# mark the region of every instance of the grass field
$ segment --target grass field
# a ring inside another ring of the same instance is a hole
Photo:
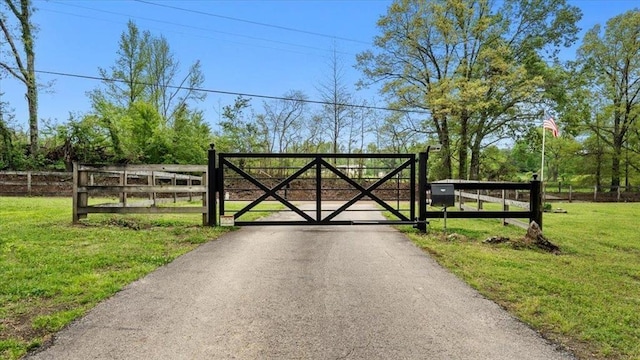
[[[17,198],[0,197],[0,359],[17,359],[30,349],[39,346],[57,331],[104,299],[109,297],[128,284],[228,230],[223,228],[201,227],[202,218],[199,214],[154,215],[132,215],[120,216],[93,214],[79,225],[71,225],[71,198]],[[254,218],[265,214],[249,213]],[[199,206],[197,202],[188,206]],[[234,205],[227,202],[227,207]]]
[[[517,249],[508,245],[491,245],[481,242],[489,236],[500,235],[515,238],[524,236],[524,230],[511,226],[503,227],[498,220],[462,220],[448,219],[447,224],[448,237],[443,234],[443,220],[431,220],[429,234],[423,235],[408,227],[402,228],[412,240],[435,258],[439,263],[448,268],[487,297],[495,301],[548,338],[564,344],[583,359],[640,359],[640,239],[638,224],[640,216],[640,204],[563,203],[552,205],[567,210],[567,214],[545,213],[544,218],[544,235],[561,247],[561,254],[555,255],[532,249]]]
[[[442,220],[432,220],[426,236],[409,227],[400,228],[414,241],[444,266],[546,336],[565,345],[584,359],[640,359],[640,237],[637,232],[640,204],[575,204],[553,204],[568,210],[568,214],[544,214],[545,235],[562,248],[561,255],[554,255],[531,249],[515,249],[508,245],[489,245],[481,242],[490,235],[501,235],[514,238],[524,235],[524,230],[512,226],[502,227],[497,220],[447,220],[448,236],[442,234]],[[0,359],[17,359],[31,348],[41,345],[56,331],[126,285],[203,243],[222,234],[226,230],[201,227],[200,215],[113,216],[92,214],[82,225],[71,225],[71,200],[62,198],[0,198],[0,339]],[[263,214],[250,213],[254,218]]]

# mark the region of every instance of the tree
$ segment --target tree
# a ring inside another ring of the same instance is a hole
[[[87,116],[79,117],[71,113],[66,123],[58,125],[53,128],[49,137],[44,139],[49,145],[45,156],[56,164],[63,161],[65,170],[72,171],[72,165],[73,161],[78,161],[82,163],[96,164],[108,162],[113,159],[108,155],[108,135],[95,116]]]
[[[332,145],[331,151],[334,153],[340,152],[340,143],[342,139],[343,133],[350,123],[348,104],[352,101],[352,97],[348,90],[344,80],[344,69],[340,60],[337,54],[337,50],[334,45],[332,56],[329,60],[329,72],[326,78],[317,87],[320,97],[325,104],[322,106],[323,110],[322,118],[324,126],[325,134],[327,134]]]
[[[290,91],[283,95],[283,99],[263,103],[265,113],[261,116],[256,117],[257,124],[261,129],[264,135],[265,139],[266,150],[271,153],[277,152],[282,153],[288,152],[291,146],[298,141],[300,141],[301,135],[303,118],[306,111],[306,103],[307,97],[302,91]]]
[[[14,168],[16,155],[13,141],[14,133],[9,124],[13,117],[13,113],[8,108],[8,104],[2,100],[3,93],[0,92],[0,169],[10,168],[9,169]]]
[[[204,80],[199,61],[192,64],[184,77],[180,77],[180,65],[171,51],[167,40],[163,36],[155,37],[148,31],[141,32],[133,21],[128,21],[127,30],[121,34],[119,42],[118,56],[114,65],[107,69],[99,67],[99,73],[103,79],[103,88],[93,90],[89,94],[95,109],[100,102],[106,101],[123,109],[129,109],[134,103],[142,101],[151,103],[166,122],[172,122],[177,111],[192,102],[200,102],[206,98],[206,94],[197,89],[203,85]]]
[[[251,99],[240,96],[235,99],[234,105],[228,105],[223,107],[222,119],[219,123],[220,131],[214,136],[215,140],[216,148],[223,152],[238,152],[242,153],[257,152],[265,152],[265,142],[260,138],[258,128],[255,123],[245,118],[245,111],[251,108],[250,103]]]
[[[104,79],[103,86],[89,93],[92,102],[94,113],[99,122],[108,133],[115,161],[120,162],[154,162],[181,161],[185,158],[200,159],[193,156],[189,147],[201,148],[202,143],[201,138],[185,147],[176,143],[176,137],[189,133],[195,128],[199,131],[206,130],[205,138],[209,137],[208,127],[202,125],[202,112],[190,107],[191,103],[204,100],[206,94],[198,90],[204,80],[198,60],[191,66],[184,77],[180,77],[180,67],[164,37],[154,37],[149,31],[140,31],[133,21],[129,21],[127,28],[121,35],[115,64],[108,69],[99,68],[99,72]],[[182,155],[177,156],[174,150],[179,148]]]
[[[101,102],[106,101],[123,109],[129,109],[136,101],[145,100],[144,96],[148,86],[145,71],[148,68],[150,59],[150,48],[151,34],[147,31],[141,33],[133,21],[129,21],[127,25],[127,30],[121,34],[117,53],[118,57],[115,63],[109,70],[102,68],[98,68],[99,73],[103,80],[104,89],[96,89],[89,93],[95,109]]]
[[[530,105],[539,101],[545,65],[539,53],[573,41],[577,30],[575,23],[579,17],[579,9],[567,5],[564,0],[507,0],[495,7],[487,0],[396,0],[378,23],[381,33],[374,41],[377,52],[367,51],[357,55],[358,67],[365,76],[362,85],[374,82],[382,82],[382,92],[392,101],[391,105],[403,109],[424,111],[423,120],[414,130],[428,135],[434,134],[442,146],[442,158],[446,177],[453,175],[453,154],[457,155],[459,177],[465,178],[468,170],[468,153],[471,149],[471,177],[478,177],[481,147],[511,136],[538,112]]]
[[[175,58],[166,39],[162,35],[158,38],[151,37],[149,43],[149,61],[145,68],[145,73],[148,84],[148,95],[149,99],[155,106],[157,110],[167,122],[172,122],[176,113],[179,109],[184,110],[184,105],[191,101],[197,102],[202,101],[206,98],[206,93],[198,90],[202,85],[204,81],[204,76],[201,71],[200,62],[198,61],[191,65],[186,75],[179,80],[179,62]]]
[[[18,36],[12,32],[5,12],[0,13],[0,28],[9,47],[9,56],[3,56],[0,60],[0,67],[25,85],[26,89],[26,97],[28,106],[29,122],[30,152],[33,158],[38,150],[38,91],[35,70],[35,41],[34,37],[35,27],[32,21],[32,15],[35,9],[31,4],[31,0],[4,0],[4,3],[18,23]],[[18,41],[23,46],[20,51]],[[12,60],[11,64],[8,59]]]
[[[616,191],[620,183],[622,151],[628,141],[628,137],[636,124],[640,115],[640,45],[640,10],[635,9],[615,17],[609,20],[603,34],[599,24],[588,31],[578,52],[578,59],[583,65],[583,70],[591,74],[592,84],[597,90],[597,94],[608,101],[606,106],[600,110],[606,120],[604,128],[592,123],[591,128],[598,127],[598,136],[612,148],[611,181],[611,191]]]
[[[191,111],[184,106],[176,111],[172,125],[171,140],[172,144],[170,153],[166,159],[166,162],[181,164],[207,164],[207,150],[212,141],[210,127],[205,123],[202,111]]]

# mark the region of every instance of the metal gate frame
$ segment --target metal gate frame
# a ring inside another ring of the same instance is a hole
[[[207,203],[207,225],[218,226],[218,209],[224,215],[224,166],[226,165],[262,190],[264,194],[233,215],[237,218],[271,196],[288,208],[302,217],[305,221],[239,221],[234,223],[239,226],[254,225],[337,225],[410,224],[422,232],[426,232],[429,218],[441,218],[445,215],[439,211],[427,211],[427,192],[431,190],[431,185],[427,180],[428,151],[419,153],[417,160],[415,154],[277,154],[221,153],[218,157],[212,143],[208,156]],[[474,189],[499,189],[528,190],[530,194],[530,210],[524,211],[450,212],[448,218],[528,218],[530,222],[535,220],[542,229],[543,212],[542,199],[542,184],[535,173],[530,183],[454,183],[455,190]],[[305,165],[272,188],[261,183],[228,160],[232,158],[284,158],[313,159]],[[385,176],[366,188],[354,181],[323,158],[342,159],[373,158],[383,158],[406,159],[403,163]],[[310,216],[277,193],[305,172],[315,167],[316,171],[316,219]],[[326,217],[322,218],[322,171],[323,167],[353,186],[360,193]],[[371,193],[406,168],[410,170],[410,201],[409,218]],[[368,221],[346,220],[339,221],[332,219],[366,196],[400,219],[396,220]],[[418,213],[416,218],[416,192],[418,196]]]
[[[224,191],[225,167],[231,170],[254,185],[264,193],[233,215],[235,220],[271,196],[283,205],[303,218],[305,220],[281,221],[235,221],[235,225],[242,226],[261,225],[335,225],[410,224],[415,225],[415,200],[416,158],[415,154],[344,154],[314,153],[310,154],[222,153],[216,155],[216,151],[212,148],[209,152],[209,169],[215,169],[215,175],[209,178],[208,206],[210,210],[209,214],[209,225],[217,226],[217,210],[223,215],[225,202]],[[310,159],[306,164],[273,187],[265,185],[229,160],[242,158],[263,159]],[[400,165],[366,188],[355,181],[324,159],[395,159],[404,160]],[[315,168],[316,195],[315,202],[315,218],[305,212],[277,193],[306,172]],[[358,193],[340,207],[324,217],[322,215],[322,169],[328,170],[353,187]],[[374,194],[375,190],[405,169],[409,169],[410,195],[409,216],[405,215]],[[378,204],[395,216],[398,220],[361,221],[355,220],[333,220],[341,213],[366,196]]]

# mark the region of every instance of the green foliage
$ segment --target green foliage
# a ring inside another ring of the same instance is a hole
[[[183,79],[178,78],[180,70],[168,43],[164,37],[155,37],[148,31],[140,31],[133,22],[129,22],[126,31],[121,34],[116,62],[109,70],[99,68],[102,77],[113,80],[104,81],[103,88],[96,89],[89,94],[93,105],[93,113],[85,117],[85,121],[96,125],[104,140],[101,162],[134,163],[205,163],[206,150],[210,141],[210,130],[203,121],[201,111],[191,109],[188,104],[203,101],[206,94],[193,89],[200,86],[204,80],[198,61],[192,65]],[[183,88],[174,88],[176,82],[189,86]],[[72,141],[70,147],[82,147]],[[78,156],[70,156],[79,161]]]
[[[204,121],[202,112],[194,112],[188,111],[184,110],[179,112],[175,115],[172,127],[170,133],[171,139],[171,149],[170,153],[165,155],[165,163],[188,164],[207,164],[207,150],[212,140],[211,132],[209,127]]]
[[[223,109],[222,119],[219,124],[222,131],[214,136],[216,147],[220,152],[239,152],[243,153],[254,152],[267,152],[266,145],[260,135],[259,129],[256,124],[246,118],[245,111],[250,109],[250,99],[241,97],[236,98],[233,106],[225,106]]]
[[[512,181],[516,179],[518,173],[512,159],[511,159],[509,150],[499,148],[495,146],[489,146],[483,150],[481,157],[481,164],[483,164],[480,169],[480,175],[482,179],[486,179],[490,181]]]
[[[543,57],[544,50],[558,51],[557,46],[571,44],[575,39],[579,10],[563,1],[541,0],[533,2],[521,0],[508,0],[494,6],[486,0],[461,0],[425,1],[397,0],[389,7],[388,11],[378,22],[381,33],[375,40],[376,52],[368,51],[358,55],[358,66],[370,82],[383,81],[383,94],[390,97],[396,107],[425,110],[428,114],[417,129],[410,120],[411,127],[420,132],[435,134],[442,145],[444,177],[453,176],[453,156],[457,157],[457,177],[466,178],[469,171],[471,179],[479,177],[482,148],[501,139],[510,138],[530,125],[530,120],[538,115],[538,110],[532,105],[541,101],[539,89],[545,85],[545,78],[555,74],[549,71]]]
[[[589,93],[599,99],[597,106],[591,109],[591,115],[585,119],[586,126],[591,132],[603,141],[606,146],[611,148],[611,188],[620,184],[621,167],[623,148],[628,144],[630,136],[637,131],[638,118],[640,117],[640,60],[637,55],[640,51],[640,10],[635,9],[610,19],[607,23],[603,34],[599,24],[588,31],[578,52],[578,69],[583,72],[583,86],[588,89]]]

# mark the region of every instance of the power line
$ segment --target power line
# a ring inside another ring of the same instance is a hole
[[[327,38],[352,42],[371,46],[371,43],[355,39],[320,33],[299,29],[277,25],[265,23],[222,15],[202,11],[183,8],[171,5],[157,3],[145,0],[133,0],[133,1],[150,5],[167,8],[180,11],[187,12],[213,17],[256,25],[266,27],[310,35]]]
[[[334,50],[316,47],[308,45],[299,44],[278,40],[274,40],[252,36],[217,30],[210,29],[196,26],[183,24],[169,21],[150,18],[95,8],[79,5],[53,1],[54,4],[83,9],[107,14],[139,19],[145,21],[153,22],[196,30],[238,37],[247,39],[267,42],[276,44],[292,46],[325,52],[329,52]],[[84,15],[69,13],[43,8],[39,9],[42,10],[85,18],[97,19]],[[354,55],[356,54],[339,51],[336,52],[348,55]],[[287,49],[279,49],[261,46],[267,48],[286,51],[291,51]],[[307,54],[297,51],[292,51],[298,53]],[[98,19],[98,20],[109,21],[109,20]],[[256,46],[254,45],[246,45],[249,46]],[[202,37],[204,36],[194,35],[197,36]]]
[[[296,54],[313,56],[313,53],[308,51],[296,50],[290,48],[251,44],[243,42],[204,35],[167,30],[168,29],[162,29],[163,32],[195,37],[200,38],[247,46],[253,48],[260,48],[285,52]],[[38,11],[43,11],[82,18],[103,21],[118,24],[122,24],[126,25],[126,22],[118,21],[78,14],[45,8],[39,8]],[[272,40],[257,38],[230,33],[221,32],[222,34],[226,34],[234,36],[245,37],[251,39],[264,41],[300,47],[305,47],[311,50],[315,50],[323,52],[329,52],[329,49],[315,48],[310,46],[300,45]],[[350,55],[356,55],[351,53],[341,52],[339,53]]]
[[[397,112],[409,114],[428,114],[428,112],[423,110],[419,110],[399,109],[387,107],[381,107],[368,105],[337,103],[326,101],[290,98],[281,96],[266,95],[220,90],[193,87],[166,85],[167,88],[178,90],[185,90],[226,95],[231,95],[244,97],[266,99],[273,100],[296,101],[312,104],[339,106],[370,110],[377,110]],[[124,80],[97,76],[77,74],[63,72],[40,70],[36,70],[35,73],[93,80],[120,83],[130,83]],[[145,82],[135,81],[135,85],[157,86],[157,84]]]

